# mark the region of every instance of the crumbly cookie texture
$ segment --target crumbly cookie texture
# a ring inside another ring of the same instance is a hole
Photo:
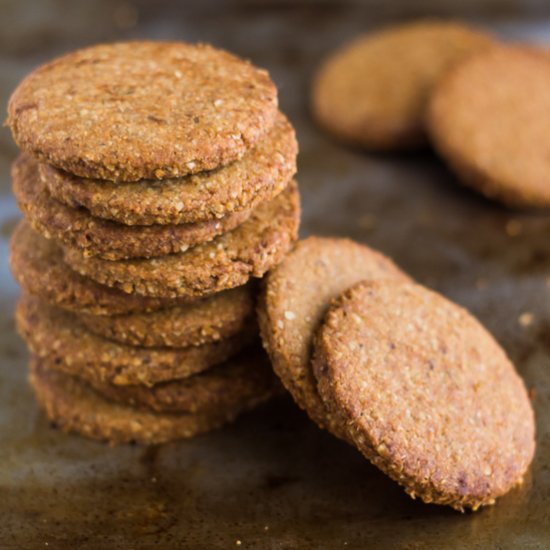
[[[135,313],[111,316],[102,316],[79,313],[79,319],[86,328],[95,334],[123,344],[148,347],[173,347],[178,348],[201,345],[215,342],[237,335],[254,321],[254,296],[253,285],[249,284],[215,294],[210,297],[188,304],[145,313]]]
[[[91,381],[106,382],[118,385],[131,385],[138,384],[149,386],[169,380],[188,377],[223,362],[248,344],[257,332],[253,326],[239,334],[221,341],[200,346],[190,346],[186,348],[149,348],[129,346],[107,340],[91,333],[80,324],[76,316],[48,305],[36,298],[28,295],[22,295],[16,309],[16,318],[18,331],[27,343],[33,354],[39,357],[43,357],[65,369],[67,373]]]
[[[374,150],[410,149],[426,145],[427,141],[424,126],[424,113],[433,86],[448,69],[471,54],[488,48],[496,42],[492,37],[462,24],[433,20],[427,20],[393,27],[361,37],[340,49],[325,62],[317,73],[312,90],[312,110],[320,124],[337,137],[347,142]]]
[[[143,260],[108,261],[95,258],[87,258],[77,249],[64,246],[64,259],[76,271],[101,283],[131,293],[147,296],[168,298],[182,296],[190,298],[202,297],[245,284],[252,277],[261,277],[270,269],[279,263],[297,238],[300,216],[299,192],[295,181],[289,183],[288,188],[271,201],[262,204],[253,211],[249,219],[232,231],[217,237],[212,241],[195,247],[184,253]]]
[[[85,207],[93,216],[113,220],[128,225],[172,224],[192,223],[221,219],[229,214],[251,209],[275,196],[285,187],[296,171],[297,144],[294,129],[285,116],[279,113],[274,125],[262,140],[240,160],[218,169],[176,179],[166,179],[162,181],[145,180],[123,184],[101,180],[83,179],[45,164],[40,167],[41,176],[54,198],[74,208]]]
[[[498,200],[514,207],[550,207],[550,158],[547,149],[550,133],[546,120],[550,107],[550,57],[527,47],[502,46],[473,56],[450,72],[435,88],[428,113],[428,124],[434,147],[456,172],[463,183],[481,192],[489,198]]]
[[[240,414],[255,407],[273,396],[273,391],[267,388],[257,393],[249,394],[238,400],[223,400],[195,413],[159,413],[144,409],[138,409],[113,402],[104,398],[78,379],[58,371],[49,369],[42,359],[31,357],[29,379],[38,401],[51,421],[67,432],[75,432],[85,436],[114,444],[135,442],[143,444],[156,444],[184,438],[190,438],[199,434],[216,429],[232,421]]]
[[[388,279],[408,280],[407,276],[395,266],[391,260],[371,249],[347,239],[310,237],[297,243],[295,247],[275,269],[271,271],[263,281],[258,306],[258,316],[263,343],[270,356],[274,370],[300,407],[321,427],[327,429],[339,437],[346,439],[345,429],[341,426],[338,419],[331,415],[319,397],[311,367],[311,356],[314,335],[331,300],[354,284],[365,279]]]
[[[426,502],[448,505],[459,510],[487,505],[520,483],[533,457],[535,448],[533,412],[525,386],[501,348],[479,322],[463,309],[419,285],[379,281],[360,283],[343,294],[330,308],[316,338],[313,368],[321,397],[332,413],[340,418],[358,449],[375,465],[404,487],[407,493]]]
[[[212,169],[239,159],[262,138],[273,123],[277,110],[277,89],[266,72],[231,54],[204,44],[137,41],[133,42],[98,45],[68,54],[36,69],[21,82],[9,100],[7,122],[19,147],[43,161],[83,177],[120,181],[132,181],[144,178],[164,179]]]
[[[47,238],[51,238],[78,248],[87,256],[98,256],[107,260],[154,257],[184,251],[198,244],[209,241],[218,235],[233,229],[248,218],[252,212],[245,210],[229,214],[219,219],[195,223],[171,225],[129,226],[92,216],[85,209],[68,206],[52,198],[38,173],[38,165],[34,159],[26,154],[22,154],[12,165],[12,187],[19,207],[33,228]]]
[[[187,296],[174,299],[152,298],[131,294],[100,284],[89,278],[82,276],[68,267],[63,261],[61,250],[54,242],[43,237],[32,229],[27,222],[21,220],[12,235],[10,246],[10,267],[15,278],[23,290],[65,310],[96,315],[112,315],[152,311],[191,302]]]

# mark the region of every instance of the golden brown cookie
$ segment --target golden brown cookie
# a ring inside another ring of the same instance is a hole
[[[224,51],[202,44],[137,41],[133,42],[98,45],[70,53],[38,68],[25,78],[11,96],[8,107],[8,122],[19,148],[46,162],[80,176],[118,181],[132,181],[144,178],[164,179],[215,168],[241,158],[250,147],[260,140],[273,123],[277,110],[276,88],[266,72]]]
[[[12,236],[10,246],[10,264],[14,277],[25,291],[41,298],[47,302],[67,310],[95,315],[114,315],[157,310],[190,302],[189,298],[182,297],[174,299],[151,298],[125,293],[119,290],[102,285],[73,271],[63,262],[61,250],[54,242],[43,237],[31,229],[27,222],[20,221]]]
[[[189,438],[204,432],[210,431],[230,422],[243,412],[251,409],[272,396],[271,391],[250,395],[240,400],[223,402],[196,413],[158,413],[115,403],[104,398],[77,379],[57,371],[46,368],[41,359],[32,357],[29,367],[30,371],[29,379],[39,403],[46,413],[50,420],[67,432],[75,432],[85,436],[115,444],[134,442],[145,444],[156,444],[183,438]]]
[[[224,219],[229,214],[251,209],[275,196],[285,187],[296,171],[297,144],[294,130],[284,115],[279,114],[273,127],[257,145],[240,160],[217,170],[200,173],[182,178],[159,181],[145,180],[127,183],[114,183],[102,180],[83,179],[45,164],[40,167],[41,176],[54,198],[72,207],[84,207],[94,216],[112,220],[129,225],[176,224],[202,222],[206,220]]]
[[[343,430],[327,411],[318,395],[314,378],[310,367],[313,337],[331,300],[357,282],[366,279],[379,279],[383,278],[407,280],[407,276],[396,267],[391,260],[369,248],[346,239],[310,237],[299,242],[278,266],[267,275],[259,298],[258,315],[263,343],[270,356],[275,371],[300,407],[304,409],[317,424],[344,438]]]
[[[299,194],[296,182],[291,182],[286,190],[269,202],[262,204],[254,210],[249,219],[232,231],[217,237],[212,241],[195,247],[186,252],[150,259],[110,261],[86,257],[77,249],[64,246],[64,259],[76,271],[103,284],[121,289],[125,292],[154,297],[202,297],[244,284],[252,277],[261,277],[281,260],[297,237],[300,214]]]
[[[424,145],[426,141],[424,126],[424,113],[432,88],[437,80],[452,66],[469,55],[491,46],[494,41],[490,36],[462,24],[435,20],[426,20],[388,28],[359,38],[339,50],[326,61],[320,69],[314,81],[312,93],[312,110],[319,123],[338,138],[367,149],[378,150],[409,149]]]
[[[19,207],[32,227],[44,236],[81,249],[83,254],[113,260],[141,257],[146,258],[179,252],[201,243],[210,241],[216,236],[233,229],[248,218],[251,212],[247,210],[229,214],[220,219],[196,223],[172,225],[129,226],[91,216],[85,209],[67,206],[52,198],[38,174],[38,164],[29,155],[23,154],[12,165],[12,187]]]
[[[180,348],[210,343],[235,336],[244,331],[254,320],[254,292],[252,286],[250,284],[215,294],[207,298],[183,305],[146,313],[135,313],[111,316],[83,314],[78,315],[79,321],[94,334],[128,345],[151,347],[173,347]]]
[[[404,487],[407,493],[426,502],[449,505],[459,510],[487,505],[521,482],[534,454],[534,415],[524,384],[501,348],[479,322],[463,309],[420,285],[380,281],[359,283],[332,304],[316,338],[313,368],[323,402],[344,425],[359,450],[375,465]]]
[[[149,348],[129,346],[113,342],[95,335],[84,328],[74,315],[46,304],[35,297],[23,294],[17,306],[16,317],[18,331],[27,343],[33,354],[65,368],[67,373],[90,381],[107,382],[118,385],[152,385],[169,380],[188,377],[223,362],[248,344],[255,334],[254,326],[240,334],[214,343],[184,348]]]
[[[503,46],[473,56],[450,72],[436,87],[431,101],[428,119],[431,138],[436,149],[456,172],[462,182],[487,196],[512,206],[531,207],[550,207],[550,156],[547,149],[550,133],[546,120],[550,107],[550,57],[534,52],[532,48]]]

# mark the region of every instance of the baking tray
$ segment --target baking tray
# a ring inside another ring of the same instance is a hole
[[[524,485],[481,512],[463,514],[413,501],[350,447],[318,429],[285,397],[244,417],[226,429],[190,441],[149,448],[130,446],[113,448],[54,430],[38,410],[25,380],[27,352],[14,330],[12,314],[18,290],[7,267],[7,240],[19,216],[9,189],[9,164],[17,153],[5,128],[0,137],[0,548],[8,548],[219,548],[550,548],[550,238],[550,215],[515,213],[461,188],[444,166],[428,152],[416,155],[369,155],[341,147],[319,132],[308,115],[308,89],[312,72],[322,57],[347,38],[402,15],[421,15],[421,3],[313,4],[144,2],[139,6],[115,2],[10,2],[0,1],[0,103],[4,106],[10,91],[33,66],[60,53],[95,41],[144,37],[210,41],[247,57],[270,70],[280,89],[281,104],[297,128],[300,143],[299,174],[304,206],[302,233],[347,236],[369,244],[390,255],[415,278],[472,310],[491,330],[511,356],[533,394],[537,418],[537,455]],[[515,2],[502,3],[506,11],[494,13],[495,2],[479,3],[482,22],[511,38],[545,39],[550,33],[550,21],[521,14]],[[440,12],[471,8],[476,3],[442,2]]]

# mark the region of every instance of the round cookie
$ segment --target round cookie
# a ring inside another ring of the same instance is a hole
[[[93,216],[116,221],[128,225],[175,224],[194,223],[223,218],[229,214],[251,209],[275,196],[285,187],[296,171],[297,144],[294,129],[283,114],[279,113],[273,127],[259,143],[239,161],[214,171],[205,172],[177,179],[166,179],[162,181],[143,180],[138,182],[116,183],[101,180],[83,179],[45,164],[40,165],[40,174],[53,197],[66,205],[78,208],[85,207]]]
[[[251,328],[238,335],[214,343],[177,349],[171,348],[148,348],[129,346],[113,342],[95,335],[84,328],[78,321],[77,316],[48,305],[36,298],[28,295],[23,295],[18,303],[16,310],[16,319],[18,331],[27,343],[33,354],[52,362],[65,369],[67,373],[90,381],[107,382],[118,385],[129,385],[140,384],[148,386],[174,379],[188,377],[223,362],[245,346],[251,339],[255,331]]]
[[[219,236],[210,242],[195,247],[186,252],[150,259],[111,261],[85,257],[78,249],[64,246],[64,259],[74,270],[103,284],[120,289],[125,292],[154,297],[203,297],[244,284],[252,277],[261,277],[281,260],[297,237],[300,214],[299,195],[297,185],[293,180],[287,189],[270,202],[264,203],[255,209],[248,220],[232,231]]]
[[[312,89],[312,110],[318,122],[330,132],[344,141],[373,150],[410,149],[425,145],[424,112],[433,86],[446,70],[472,53],[489,48],[495,42],[490,36],[462,24],[435,20],[427,20],[388,28],[359,38],[339,50],[326,61],[317,73]]]
[[[481,192],[490,198],[499,200],[511,206],[530,207],[550,207],[550,158],[546,145],[550,138],[550,131],[545,121],[550,107],[550,58],[526,47],[501,47],[473,56],[450,72],[436,87],[428,110],[428,122],[431,138],[436,149],[455,171],[463,183]]]
[[[139,41],[99,45],[76,51],[39,67],[22,81],[9,99],[7,123],[19,148],[46,162],[80,176],[118,181],[132,181],[144,178],[163,179],[212,169],[238,159],[263,136],[273,123],[277,110],[276,88],[266,72],[226,52],[204,44],[197,45],[173,42]]]
[[[34,229],[46,237],[80,248],[86,256],[97,256],[109,260],[113,260],[140,257],[153,257],[183,251],[198,244],[212,240],[216,236],[233,229],[249,217],[250,211],[244,210],[225,216],[221,219],[189,224],[169,225],[129,226],[91,216],[85,209],[67,206],[51,197],[45,185],[39,178],[37,161],[23,153],[12,165],[12,187],[18,206]]]
[[[128,345],[150,347],[171,347],[180,348],[211,343],[238,335],[250,325],[254,316],[254,293],[250,284],[216,294],[204,299],[188,304],[145,313],[133,313],[124,315],[106,316],[79,314],[79,321],[89,330],[95,334]]]
[[[223,403],[196,413],[156,413],[152,411],[142,410],[119,404],[105,399],[76,378],[45,368],[41,359],[31,357],[29,379],[39,403],[46,413],[50,420],[67,432],[76,432],[88,437],[115,444],[135,442],[143,444],[157,444],[183,438],[188,438],[217,428],[232,421],[241,413],[251,409],[272,396],[271,391],[251,395],[239,401]]]
[[[15,278],[25,291],[41,298],[49,303],[70,311],[95,315],[113,315],[140,312],[153,311],[190,302],[189,298],[184,297],[173,299],[150,298],[133,294],[127,294],[119,290],[102,285],[73,271],[63,262],[61,250],[54,242],[43,237],[31,229],[28,223],[22,220],[17,226],[12,236],[10,246],[10,267]]]
[[[521,482],[534,454],[534,415],[525,386],[503,351],[481,324],[466,311],[437,294],[417,284],[399,284],[394,281],[365,281],[350,289],[332,304],[316,337],[313,368],[324,403],[341,422],[359,450],[375,465],[404,487],[407,493],[428,503],[445,504],[459,510],[487,505]]]
[[[328,412],[319,397],[310,364],[314,335],[331,300],[355,283],[365,279],[385,279],[408,280],[407,276],[395,266],[391,260],[367,247],[346,239],[311,237],[299,242],[278,266],[268,274],[264,281],[258,304],[258,317],[263,343],[270,356],[275,371],[298,405],[321,427],[329,430],[340,437],[346,438],[340,425]]]

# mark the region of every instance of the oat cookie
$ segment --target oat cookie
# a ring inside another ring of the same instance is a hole
[[[29,295],[23,295],[17,305],[16,316],[18,330],[29,346],[32,353],[65,368],[67,373],[84,379],[121,385],[131,385],[135,384],[152,385],[169,380],[188,377],[223,362],[241,349],[251,340],[255,332],[252,328],[238,335],[214,343],[184,348],[148,348],[129,346],[113,342],[95,335],[82,326],[75,315],[53,307]]]
[[[547,150],[550,134],[546,119],[550,106],[550,58],[525,47],[501,47],[473,56],[450,72],[437,86],[430,104],[428,120],[431,137],[436,149],[456,172],[463,183],[481,192],[490,198],[499,200],[511,206],[550,207],[550,157]]]
[[[361,282],[343,294],[330,308],[316,338],[313,368],[321,397],[332,413],[344,423],[351,438],[362,453],[375,465],[404,487],[407,493],[426,502],[449,505],[459,510],[487,505],[521,482],[534,454],[534,415],[524,384],[501,348],[480,323],[467,312],[438,294],[416,284],[400,284],[393,281]]]
[[[125,292],[155,297],[202,297],[244,284],[252,277],[261,277],[281,260],[297,237],[300,214],[299,195],[296,183],[292,181],[286,190],[271,201],[263,204],[253,211],[249,219],[232,231],[217,237],[213,241],[193,248],[186,252],[152,259],[112,261],[84,257],[78,249],[64,246],[64,259],[76,271],[103,284],[121,289]]]
[[[340,437],[345,437],[338,423],[327,411],[317,393],[315,380],[310,367],[313,336],[331,300],[360,280],[385,278],[407,280],[407,276],[396,267],[391,260],[369,248],[346,239],[310,237],[297,243],[295,247],[276,268],[269,273],[264,281],[258,307],[258,315],[262,338],[276,373],[299,406],[304,409],[318,425],[329,430]]]
[[[145,444],[156,444],[183,438],[188,438],[220,427],[234,420],[239,414],[256,406],[270,397],[271,393],[267,392],[251,395],[239,401],[223,403],[196,413],[156,413],[152,411],[140,410],[124,405],[117,404],[104,398],[77,379],[57,371],[46,368],[41,359],[32,357],[29,367],[30,371],[29,379],[39,403],[46,413],[50,420],[67,432],[76,432],[88,437],[116,444],[134,442]]]
[[[425,145],[424,112],[433,86],[443,73],[456,63],[473,53],[490,47],[494,42],[492,38],[485,34],[462,24],[435,20],[427,20],[393,27],[361,37],[339,50],[324,63],[314,81],[312,95],[312,108],[315,116],[321,125],[340,139],[373,150],[409,149]]]
[[[11,96],[8,106],[8,122],[19,148],[46,162],[80,176],[118,181],[132,181],[144,178],[164,179],[215,168],[241,158],[250,147],[260,140],[273,123],[277,110],[276,88],[266,72],[226,52],[207,45],[166,42],[132,42],[98,45],[73,52],[40,67],[25,78]]]
[[[85,209],[67,206],[52,198],[38,174],[38,164],[29,155],[23,154],[12,165],[12,187],[19,207],[33,228],[45,236],[81,249],[86,256],[98,256],[105,259],[112,260],[142,257],[148,258],[182,251],[201,243],[210,241],[216,236],[233,229],[249,217],[251,211],[245,210],[227,215],[220,219],[188,224],[170,225],[129,226],[91,216]]]
[[[296,171],[297,144],[293,128],[284,115],[279,114],[273,127],[262,141],[239,161],[219,169],[181,178],[158,181],[145,180],[127,183],[114,183],[102,180],[83,179],[45,164],[40,167],[41,176],[54,198],[72,207],[84,207],[94,216],[112,220],[129,225],[171,224],[193,223],[224,218],[229,214],[251,209],[281,192]]]

